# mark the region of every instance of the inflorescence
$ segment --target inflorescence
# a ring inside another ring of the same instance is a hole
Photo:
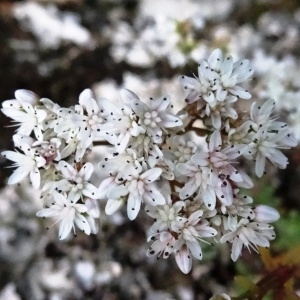
[[[1,155],[14,162],[16,169],[8,180],[8,184],[17,184],[29,176],[32,187],[40,190],[44,208],[37,212],[37,217],[54,218],[59,225],[59,239],[65,239],[72,231],[76,236],[76,226],[87,235],[98,232],[97,220],[100,216],[99,200],[106,200],[105,213],[111,215],[126,205],[128,218],[134,220],[142,208],[153,221],[148,233],[149,248],[146,255],[167,258],[173,254],[182,272],[187,273],[192,269],[192,257],[202,260],[201,243],[231,243],[231,258],[236,262],[244,247],[258,251],[258,247],[269,247],[269,241],[275,238],[274,227],[269,224],[279,219],[279,214],[275,209],[265,205],[253,206],[251,197],[241,194],[240,188],[251,189],[254,183],[237,161],[242,157],[253,163],[255,173],[259,178],[264,174],[266,160],[281,169],[287,168],[288,160],[281,150],[296,146],[296,141],[285,123],[278,121],[272,114],[275,104],[273,100],[267,100],[260,105],[254,101],[250,113],[240,111],[239,102],[251,98],[251,94],[242,85],[254,75],[247,59],[234,62],[231,56],[223,57],[222,52],[216,48],[207,60],[200,61],[197,77],[180,76],[179,80],[186,92],[185,107],[175,114],[169,96],[141,101],[132,91],[121,90],[121,107],[105,99],[96,99],[88,88],[79,95],[79,104],[69,108],[61,107],[48,99],[42,98],[27,90],[16,90],[14,99],[3,102],[2,112],[13,120],[18,127],[13,137],[15,151],[4,151]],[[98,164],[99,171],[106,177],[98,187],[89,182],[95,168],[88,160],[91,152],[98,142],[113,147]],[[202,128],[194,126],[195,121],[202,121]]]

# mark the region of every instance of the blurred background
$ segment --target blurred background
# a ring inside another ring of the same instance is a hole
[[[42,97],[47,97],[63,106],[75,105],[80,92],[86,88],[92,88],[96,96],[115,101],[119,98],[118,90],[122,87],[131,89],[142,98],[149,95],[169,94],[179,107],[182,100],[183,93],[176,78],[182,74],[190,76],[197,71],[197,63],[217,47],[236,58],[249,58],[255,70],[255,77],[250,83],[249,89],[253,95],[253,100],[272,98],[276,100],[278,117],[290,124],[300,140],[300,0],[76,0],[0,1],[0,6],[0,100],[14,99],[14,90],[22,88],[31,90]],[[181,273],[173,259],[156,261],[146,257],[146,231],[150,223],[142,216],[130,223],[122,212],[111,217],[102,216],[100,233],[95,236],[80,235],[74,240],[58,241],[56,229],[45,230],[45,223],[34,216],[42,204],[38,192],[34,191],[25,183],[18,186],[5,186],[6,179],[12,171],[4,167],[10,164],[1,157],[0,226],[0,300],[39,299],[59,300],[64,299],[132,299],[163,300],[168,299],[205,300],[215,293],[239,294],[246,285],[234,279],[238,275],[251,282],[257,282],[265,272],[265,267],[256,253],[249,254],[246,250],[237,264],[231,263],[228,245],[209,247],[203,245],[205,253],[203,261],[194,264],[193,270],[188,276]],[[291,161],[288,168],[280,172],[271,168],[251,192],[254,202],[267,204],[278,209],[283,217],[275,224],[278,235],[272,246],[272,255],[277,256],[292,250],[300,244],[300,153],[298,148],[285,152]],[[10,120],[1,114],[0,121],[1,142],[0,151],[12,149],[13,128],[7,126]],[[296,292],[300,290],[299,283],[296,279],[292,287]]]

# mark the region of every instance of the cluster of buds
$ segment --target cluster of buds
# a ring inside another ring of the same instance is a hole
[[[182,272],[187,273],[192,269],[192,258],[202,260],[201,243],[232,243],[231,258],[236,262],[244,247],[258,251],[258,247],[269,247],[269,242],[275,238],[274,228],[269,224],[279,219],[279,213],[273,208],[263,205],[253,206],[251,197],[241,194],[239,190],[253,188],[252,180],[239,165],[238,161],[242,157],[253,162],[255,174],[260,178],[264,173],[267,160],[283,170],[289,162],[281,150],[296,146],[296,141],[285,123],[276,120],[273,115],[274,101],[268,100],[260,106],[253,102],[250,113],[240,112],[238,99],[251,99],[251,94],[241,86],[254,74],[247,60],[233,61],[231,56],[224,58],[220,49],[215,49],[207,60],[201,61],[198,70],[198,78],[183,76],[179,78],[186,92],[185,107],[175,114],[169,95],[155,99],[150,97],[141,101],[135,93],[125,89],[121,91],[121,106],[102,98],[96,100],[91,90],[87,89],[80,94],[78,104],[69,108],[62,107],[45,98],[40,99],[32,92],[25,90],[16,90],[15,99],[4,101],[2,112],[16,122],[18,127],[13,137],[15,151],[3,151],[2,155],[15,163],[16,169],[8,180],[8,184],[16,184],[29,177],[33,187],[40,190],[44,208],[37,212],[37,217],[54,218],[55,224],[59,223],[59,239],[65,239],[72,231],[76,236],[76,226],[86,234],[97,233],[100,215],[99,200],[106,202],[105,213],[111,215],[126,206],[129,220],[135,220],[142,208],[155,221],[149,229],[148,238],[150,245],[146,255],[167,258],[173,254]],[[90,182],[95,166],[89,161],[89,155],[100,141],[111,148],[96,168],[105,178],[97,185]],[[193,125],[200,120],[204,126],[201,130]]]

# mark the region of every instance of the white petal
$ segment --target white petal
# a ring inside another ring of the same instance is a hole
[[[234,262],[238,259],[241,253],[243,245],[242,241],[239,238],[235,237],[232,246],[232,250],[231,257]]]
[[[37,212],[36,215],[38,217],[43,217],[47,218],[48,217],[52,217],[58,214],[58,210],[50,208],[47,208],[43,209]]]
[[[28,170],[22,167],[18,167],[9,178],[8,180],[8,184],[11,185],[17,183],[21,181],[26,177],[27,177],[30,172],[30,170]]]
[[[158,168],[153,168],[149,170],[148,170],[141,175],[140,178],[145,182],[150,183],[158,179],[160,176],[162,172],[162,169]]]
[[[199,186],[196,182],[195,178],[191,178],[180,191],[179,196],[180,194],[180,199],[185,199],[191,196],[197,190]]]
[[[37,95],[31,91],[23,89],[18,89],[20,90],[15,91],[15,96],[17,100],[24,102],[31,103],[29,104],[35,105],[39,99]]]
[[[137,195],[132,194],[134,193],[130,193],[128,198],[127,209],[128,218],[131,220],[134,220],[139,212],[141,205],[141,203],[142,199]]]
[[[181,271],[185,274],[189,273],[191,271],[192,265],[192,260],[191,255],[189,251],[189,250],[184,249],[186,250],[181,249],[175,256],[176,262]]]
[[[191,253],[196,259],[201,260],[202,258],[202,250],[198,241],[191,242],[187,241],[186,244],[189,249],[191,252]]]
[[[217,148],[221,147],[222,143],[221,135],[219,131],[217,130],[215,130],[211,135],[209,141],[209,151],[212,152],[216,150]]]
[[[73,219],[67,218],[66,218],[62,220],[59,227],[59,239],[62,240],[66,238],[69,234],[73,226]]]
[[[106,204],[105,211],[105,212],[107,215],[111,215],[113,214],[124,205],[124,201],[119,199],[109,199]]]
[[[73,178],[73,174],[77,174],[77,171],[68,163],[64,161],[59,161],[58,165],[58,169],[62,172],[63,177],[67,179],[71,179]]]
[[[31,171],[30,174],[30,180],[34,189],[38,189],[40,185],[40,173],[38,169],[36,167],[35,170]]]
[[[90,235],[91,231],[91,229],[87,220],[83,215],[77,213],[74,221],[75,223],[85,234]]]
[[[163,119],[160,123],[160,125],[166,128],[171,128],[175,127],[180,126],[183,124],[181,119],[180,118],[169,114],[165,114],[164,116],[163,114]]]
[[[262,177],[263,174],[265,169],[265,157],[259,152],[258,151],[256,158],[255,170],[256,174],[258,177]]]
[[[79,174],[85,181],[88,181],[92,174],[94,170],[94,168],[92,164],[93,163],[88,162],[86,163],[85,163],[83,167],[80,169]]]
[[[82,194],[92,199],[98,199],[99,195],[98,197],[98,190],[93,184],[86,182],[85,184],[84,182],[84,187],[82,191]]]
[[[275,209],[271,207],[264,205],[259,205],[254,208],[255,217],[255,221],[263,223],[268,223],[277,221],[280,217],[279,212]]]

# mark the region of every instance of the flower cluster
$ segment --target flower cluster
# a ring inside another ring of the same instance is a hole
[[[242,194],[239,188],[248,189],[254,187],[251,179],[238,163],[239,159],[244,158],[254,162],[254,171],[259,178],[264,174],[266,159],[279,168],[286,168],[288,160],[280,150],[296,146],[296,142],[285,123],[279,121],[272,115],[274,103],[271,99],[261,104],[254,102],[249,113],[239,112],[238,99],[250,99],[251,95],[242,85],[254,74],[247,60],[233,61],[232,57],[223,58],[222,52],[218,49],[213,51],[209,58],[199,63],[198,78],[180,76],[180,81],[186,91],[185,107],[175,114],[169,95],[155,99],[151,97],[141,100],[132,91],[121,90],[121,106],[102,98],[96,100],[89,88],[80,93],[78,104],[73,107],[64,108],[27,90],[16,90],[15,99],[4,101],[2,112],[16,123],[17,129],[13,138],[15,151],[3,151],[2,155],[15,163],[16,169],[8,180],[8,184],[18,183],[28,177],[33,187],[40,190],[44,208],[37,212],[37,217],[54,218],[59,225],[59,239],[65,239],[72,230],[76,236],[76,226],[87,235],[98,231],[97,220],[100,216],[99,200],[106,201],[105,213],[111,215],[126,206],[129,220],[135,220],[142,208],[154,221],[148,232],[148,240],[151,244],[147,252],[148,256],[167,258],[173,254],[181,271],[188,274],[192,267],[192,257],[202,260],[201,243],[232,243],[231,259],[236,262],[244,247],[258,251],[258,247],[269,247],[269,242],[275,238],[274,228],[269,224],[279,219],[279,213],[274,209],[264,205],[253,206],[251,197]],[[98,164],[95,172],[101,172],[104,179],[98,184],[89,182],[96,167],[88,161],[90,153],[100,143],[112,148]],[[203,121],[202,138],[194,122]],[[197,138],[190,131],[195,131]]]

